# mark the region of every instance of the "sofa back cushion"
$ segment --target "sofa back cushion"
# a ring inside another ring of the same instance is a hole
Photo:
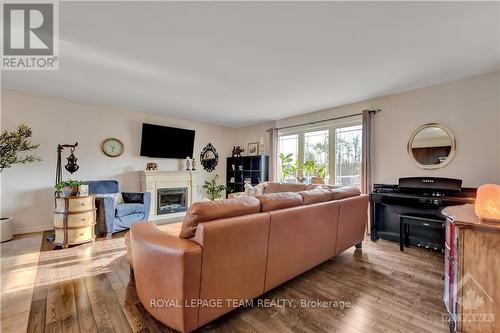
[[[304,205],[308,205],[316,203],[329,201],[333,200],[333,194],[331,191],[323,189],[312,189],[314,190],[310,190],[298,192],[302,197]]]
[[[256,197],[260,202],[262,212],[265,212],[282,209],[299,206],[303,205],[303,200],[301,195],[297,193],[289,192],[281,192],[279,193],[274,193],[264,194],[256,196]]]
[[[337,185],[323,184],[308,184],[305,189],[305,190],[322,189],[335,189],[341,187]]]
[[[244,215],[258,213],[261,205],[260,201],[252,197],[239,197],[237,198],[211,201],[197,202],[190,206],[184,218],[181,230],[179,237],[184,238],[189,238],[194,237],[198,223]]]
[[[299,183],[283,183],[267,182],[264,188],[264,194],[274,193],[285,192],[297,192],[306,190],[307,184]]]
[[[360,188],[347,186],[348,187],[340,187],[333,189],[329,190],[332,192],[333,196],[333,200],[339,200],[351,197],[359,196],[361,193],[359,189]]]

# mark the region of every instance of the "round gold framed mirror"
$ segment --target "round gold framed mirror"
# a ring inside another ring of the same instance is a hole
[[[448,164],[451,161],[455,154],[456,148],[456,143],[455,138],[451,130],[444,126],[436,123],[430,123],[422,126],[415,130],[408,141],[407,149],[410,157],[418,167],[425,169],[436,169],[441,168]]]

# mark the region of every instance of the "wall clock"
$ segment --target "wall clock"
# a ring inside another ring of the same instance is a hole
[[[123,143],[119,139],[113,138],[107,138],[102,144],[102,149],[103,153],[110,157],[116,157],[121,156],[124,150],[124,146]]]

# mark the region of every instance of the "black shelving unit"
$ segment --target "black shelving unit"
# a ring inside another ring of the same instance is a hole
[[[231,193],[244,191],[244,180],[249,178],[252,185],[256,185],[263,181],[268,181],[269,173],[269,156],[265,155],[259,155],[255,156],[231,157],[227,157],[226,186],[232,190]]]

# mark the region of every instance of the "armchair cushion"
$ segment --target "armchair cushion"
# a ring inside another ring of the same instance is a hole
[[[133,214],[141,213],[145,213],[145,205],[141,203],[124,203],[126,204],[121,204],[116,206],[116,217],[121,217]]]

